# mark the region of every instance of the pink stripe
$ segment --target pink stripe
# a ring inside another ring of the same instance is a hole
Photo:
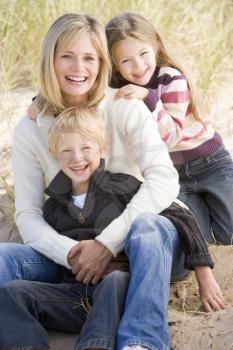
[[[185,116],[186,117],[193,112],[192,111],[190,104],[189,105],[186,111]]]
[[[169,133],[167,134],[163,137],[162,138],[163,141],[166,142],[167,142],[170,137],[171,137],[172,133]]]
[[[193,135],[189,137],[185,136],[181,138],[181,142],[184,141],[189,141],[191,139],[197,138],[202,135],[205,131],[204,127],[201,131],[196,134]]]
[[[183,122],[179,119],[175,117],[172,116],[172,118],[175,124],[178,124],[181,129],[185,128],[184,127]]]
[[[186,91],[179,91],[169,92],[162,94],[161,98],[162,102],[167,103],[171,103],[186,102],[190,100],[190,94],[188,90]]]
[[[161,120],[167,113],[165,109],[161,109],[158,113],[157,121],[160,122],[158,121],[162,121]]]

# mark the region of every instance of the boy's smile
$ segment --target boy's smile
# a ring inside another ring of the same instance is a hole
[[[134,38],[130,38],[121,41],[116,47],[114,51],[114,59],[117,69],[123,77],[131,83],[143,86],[147,84],[150,80],[153,74],[156,67],[155,52],[154,48],[149,44]]]
[[[73,188],[73,194],[79,194],[86,193],[88,189],[89,183],[90,178],[94,171],[99,167],[101,158],[105,158],[105,147],[100,147],[96,142],[90,141],[80,135],[76,132],[70,132],[64,134],[59,140],[57,146],[57,153],[56,157],[58,161],[60,167],[63,172],[72,180]]]

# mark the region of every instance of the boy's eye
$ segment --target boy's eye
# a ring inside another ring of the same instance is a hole
[[[61,54],[61,58],[71,58],[71,55],[67,54],[63,54],[62,56]]]

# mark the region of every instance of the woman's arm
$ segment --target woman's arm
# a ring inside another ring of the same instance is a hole
[[[67,257],[70,250],[77,242],[69,238],[58,234],[44,219],[42,215],[42,208],[44,201],[44,168],[50,166],[49,159],[45,149],[41,149],[41,145],[45,142],[40,134],[37,126],[35,122],[25,117],[17,126],[14,134],[12,158],[15,183],[15,204],[16,208],[15,219],[17,226],[25,244],[29,244],[33,248],[59,264],[68,267]],[[47,165],[45,160],[47,160]]]
[[[108,123],[112,133],[111,138],[115,144],[110,147],[115,147],[110,156],[112,163],[119,166],[118,171],[128,172],[123,163],[127,162],[126,157],[130,161],[138,165],[141,174],[145,179],[136,195],[132,199],[120,217],[114,220],[96,239],[110,249],[114,255],[123,249],[125,239],[132,223],[137,216],[144,212],[154,212],[156,215],[169,206],[178,194],[179,190],[178,179],[178,175],[172,164],[168,154],[167,148],[160,138],[157,128],[157,123],[151,118],[151,114],[142,101],[121,99],[114,102],[108,109]],[[124,148],[125,156],[122,153]]]

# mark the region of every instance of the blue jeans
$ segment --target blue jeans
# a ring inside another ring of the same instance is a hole
[[[167,309],[171,271],[176,278],[185,275],[186,271],[183,267],[184,260],[178,235],[173,225],[167,218],[145,212],[135,220],[129,232],[126,243],[126,250],[130,263],[130,278],[127,272],[114,272],[108,276],[96,286],[86,286],[81,283],[70,283],[50,284],[37,282],[15,281],[6,284],[0,288],[0,349],[6,349],[31,350],[48,348],[48,337],[45,328],[75,332],[80,332],[75,349],[80,350],[91,348],[120,349],[127,344],[140,344],[152,349],[166,350],[170,349],[169,334],[167,319]],[[93,306],[92,310],[88,316],[82,302],[86,297]],[[11,324],[10,328],[4,325]]]
[[[181,165],[175,165],[179,174],[180,184],[180,191],[179,198],[190,207],[194,213],[201,229],[204,237],[208,243],[213,243],[217,242],[225,245],[232,244],[233,232],[233,163],[229,152],[222,146],[221,148],[209,156],[200,158]]]
[[[10,281],[15,280],[33,280],[37,281],[46,282],[56,283],[59,279],[60,275],[61,267],[52,261],[36,251],[27,245],[12,243],[0,243],[0,286]]]

